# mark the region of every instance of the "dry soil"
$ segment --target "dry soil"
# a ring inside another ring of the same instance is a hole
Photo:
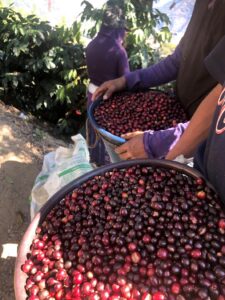
[[[16,250],[21,238],[27,227],[30,221],[29,208],[29,199],[31,190],[35,179],[41,168],[44,154],[56,149],[59,145],[66,146],[65,142],[50,135],[48,126],[41,124],[32,117],[23,118],[20,111],[12,107],[7,106],[0,101],[0,300],[14,300],[13,282],[13,278]]]

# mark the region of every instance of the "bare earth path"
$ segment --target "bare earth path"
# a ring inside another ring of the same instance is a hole
[[[59,145],[66,146],[63,141],[56,139],[49,135],[43,126],[38,125],[36,121],[23,120],[20,116],[20,111],[14,108],[6,106],[0,101],[0,300],[14,300],[13,283],[13,275],[16,251],[19,242],[30,221],[29,212],[29,197],[35,179],[41,168],[44,154],[56,149]]]

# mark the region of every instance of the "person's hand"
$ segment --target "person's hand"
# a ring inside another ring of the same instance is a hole
[[[107,81],[105,82],[97,88],[95,92],[93,93],[92,98],[93,101],[97,99],[99,97],[103,95],[103,99],[107,99],[115,92],[125,89],[126,85],[126,80],[124,76],[123,76],[116,79]]]
[[[115,149],[115,151],[120,157],[120,158],[124,160],[142,158],[148,158],[148,156],[146,152],[145,153],[143,138],[144,132],[140,131],[135,131],[137,132],[128,133],[121,136],[127,140],[129,140],[127,142],[120,146]]]

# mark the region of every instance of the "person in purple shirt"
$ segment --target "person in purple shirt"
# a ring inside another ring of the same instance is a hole
[[[105,81],[117,78],[124,75],[130,71],[129,66],[127,53],[123,45],[126,33],[125,22],[121,10],[116,7],[107,7],[100,30],[96,37],[89,43],[86,49],[86,60],[88,75],[90,79],[90,83],[88,87],[88,100],[87,107],[91,104],[92,95],[98,87]],[[90,147],[90,151],[91,161],[99,165],[104,165],[106,162],[106,151],[103,143],[100,139],[95,146],[96,139],[96,133],[89,123],[88,126],[87,135],[89,144],[94,145]]]
[[[117,148],[116,151],[122,159],[141,158],[162,158],[166,157],[168,153],[176,144],[184,133],[194,135],[197,144],[199,137],[207,135],[209,128],[206,124],[210,124],[214,110],[209,108],[213,98],[216,99],[221,91],[221,87],[209,73],[204,64],[204,59],[211,51],[225,33],[225,27],[222,21],[225,19],[225,1],[215,0],[196,0],[193,14],[186,31],[181,41],[175,50],[173,54],[169,56],[155,65],[129,73],[117,79],[106,82],[97,89],[93,96],[93,100],[102,95],[106,99],[112,95],[115,91],[119,91],[125,89],[133,90],[157,86],[171,81],[176,79],[176,94],[191,121],[190,123],[178,124],[177,127],[159,131],[133,132],[122,136],[129,141]]]

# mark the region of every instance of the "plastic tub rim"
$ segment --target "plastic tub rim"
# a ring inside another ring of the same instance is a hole
[[[98,125],[94,117],[94,109],[98,106],[101,101],[105,101],[101,98],[99,98],[92,102],[88,109],[87,114],[88,114],[88,118],[91,124],[103,138],[112,143],[118,146],[126,142],[127,141],[123,138],[115,135],[106,130]]]

